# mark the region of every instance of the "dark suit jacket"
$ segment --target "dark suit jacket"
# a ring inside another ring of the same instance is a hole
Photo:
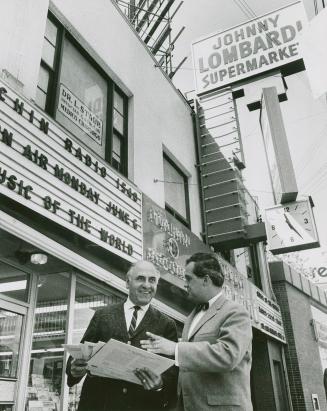
[[[82,388],[81,396],[78,411],[156,411],[169,408],[174,403],[177,381],[177,371],[176,367],[172,367],[162,375],[164,385],[162,391],[148,391],[144,390],[143,386],[118,380],[87,375]],[[177,334],[176,325],[174,321],[154,308],[150,306],[131,339],[129,338],[125,319],[123,303],[119,303],[98,310],[94,315],[81,341],[99,342],[100,341],[106,342],[112,338],[127,343],[129,340],[133,346],[140,347],[140,340],[148,338],[145,333],[149,331],[162,336],[171,340],[177,341]],[[81,380],[70,375],[70,368],[71,358],[68,360],[66,372],[68,377],[68,385],[73,386]]]

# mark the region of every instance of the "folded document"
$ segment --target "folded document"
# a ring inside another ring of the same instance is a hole
[[[114,339],[110,339],[107,343],[87,343],[76,345],[63,345],[64,348],[75,358],[88,360],[87,368],[92,375],[128,381],[141,385],[140,380],[135,376],[134,371],[138,368],[142,368],[147,367],[156,374],[160,375],[169,368],[174,365],[174,360],[155,354],[149,352],[131,345],[123,343]],[[80,355],[86,355],[81,358]]]
[[[92,343],[94,342],[89,342],[85,341],[84,343],[74,344],[62,344],[63,348],[75,359],[79,359],[87,361],[98,351],[107,343],[102,342]]]

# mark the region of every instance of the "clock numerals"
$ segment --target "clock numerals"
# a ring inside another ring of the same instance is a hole
[[[268,243],[273,254],[278,254],[282,252],[294,251],[319,246],[319,242],[316,235],[314,221],[312,215],[309,201],[300,200],[300,201],[283,204],[270,208],[266,210],[266,216]]]

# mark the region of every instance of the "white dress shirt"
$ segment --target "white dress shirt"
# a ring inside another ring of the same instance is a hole
[[[128,298],[124,304],[124,309],[125,319],[127,327],[128,331],[132,320],[135,305],[132,301]],[[141,306],[142,305],[137,305],[141,308],[138,311],[137,320],[135,328],[136,329],[142,320],[148,309],[149,309],[150,303],[149,304]],[[159,387],[161,388],[154,390],[157,392],[161,391],[163,387]]]
[[[128,298],[124,304],[124,311],[127,328],[128,331],[132,320],[135,304],[131,301],[128,296]],[[135,328],[137,328],[147,311],[150,305],[151,304],[146,304],[148,305],[142,305],[144,306],[139,305],[140,309],[138,311],[136,326]]]
[[[203,317],[206,314],[207,310],[200,310],[193,318],[192,323],[191,321],[190,327],[188,333],[188,340],[192,334],[192,332],[196,326]],[[209,309],[222,294],[222,291],[220,291],[220,292],[208,301],[209,306],[208,309]],[[178,366],[179,366],[178,359],[178,344],[177,342],[175,349],[175,365]]]
[[[200,310],[194,317],[190,326],[188,333],[188,339],[189,339],[195,327],[199,322],[204,315],[206,314],[207,310]],[[208,309],[209,309],[220,296],[222,293],[223,292],[219,292],[218,294],[208,301],[209,306]]]

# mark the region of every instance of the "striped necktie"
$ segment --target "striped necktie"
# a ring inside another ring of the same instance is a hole
[[[138,311],[139,311],[141,307],[139,306],[134,306],[134,309],[132,318],[130,326],[128,332],[129,337],[131,338],[133,335],[135,331],[136,327],[137,319],[138,315]]]

